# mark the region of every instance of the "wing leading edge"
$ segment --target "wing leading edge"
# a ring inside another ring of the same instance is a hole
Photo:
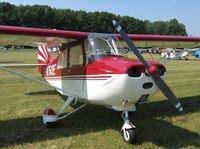
[[[129,33],[129,38],[131,38],[133,40],[137,47],[144,48],[193,48],[200,47],[200,37],[181,36],[175,36],[157,35],[130,35]]]
[[[77,39],[85,39],[88,37],[88,33],[84,32],[69,31],[50,29],[41,29],[22,27],[4,26],[0,26],[0,44],[1,46],[12,45],[20,45],[37,46],[43,43],[52,44],[58,43],[61,42],[66,42],[66,38],[69,41],[73,41]]]
[[[39,44],[46,43],[50,45],[50,46],[54,44],[62,42],[66,42],[66,40],[69,42],[74,41],[78,39],[85,39],[88,37],[89,33],[85,32],[69,31],[50,29],[41,29],[22,27],[4,26],[0,26],[0,44],[1,46],[12,45],[19,45],[38,46]],[[133,40],[136,46],[140,48],[148,48],[152,47],[163,48],[193,48],[200,47],[200,37],[180,36],[174,36],[152,35],[137,35],[129,34],[129,38]],[[118,34],[119,40],[123,38]],[[126,45],[124,41],[123,43],[125,45]]]

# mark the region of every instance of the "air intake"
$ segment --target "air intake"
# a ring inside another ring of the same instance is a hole
[[[138,66],[134,67],[129,68],[128,72],[128,76],[133,77],[140,77],[142,73],[142,71],[141,73],[142,68]]]

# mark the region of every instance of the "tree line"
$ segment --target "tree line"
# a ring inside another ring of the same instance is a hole
[[[174,35],[180,35],[182,36],[187,35],[186,29],[184,24],[180,23],[177,19],[172,19],[168,21],[159,21],[151,22],[147,20],[141,20],[133,17],[116,15],[108,12],[87,12],[82,10],[76,11],[69,9],[58,9],[50,7],[46,5],[32,5],[34,6],[26,5],[21,5],[17,6],[6,2],[0,2],[0,25],[20,26],[25,27],[43,28],[56,29],[78,31],[91,32],[110,33],[114,33],[116,32],[112,24],[113,19],[117,20],[124,28],[128,33],[135,34],[141,34]]]

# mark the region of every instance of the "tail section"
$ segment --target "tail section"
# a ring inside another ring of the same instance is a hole
[[[46,66],[44,65],[48,65],[51,61],[51,57],[49,52],[46,46],[38,46],[38,61],[39,67],[38,65],[38,70],[42,75],[43,73],[43,68]]]

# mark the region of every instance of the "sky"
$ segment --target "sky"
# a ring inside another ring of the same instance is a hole
[[[104,11],[112,13],[116,15],[129,16],[143,20],[156,21],[162,20],[163,21],[167,21],[171,19],[176,18],[179,22],[185,24],[188,35],[195,36],[200,36],[200,16],[199,18],[200,11],[199,6],[200,8],[200,0],[55,0],[0,0],[0,2],[5,1],[17,5],[35,5],[33,4],[47,5],[56,8],[68,9],[77,10],[83,10],[87,12]]]

